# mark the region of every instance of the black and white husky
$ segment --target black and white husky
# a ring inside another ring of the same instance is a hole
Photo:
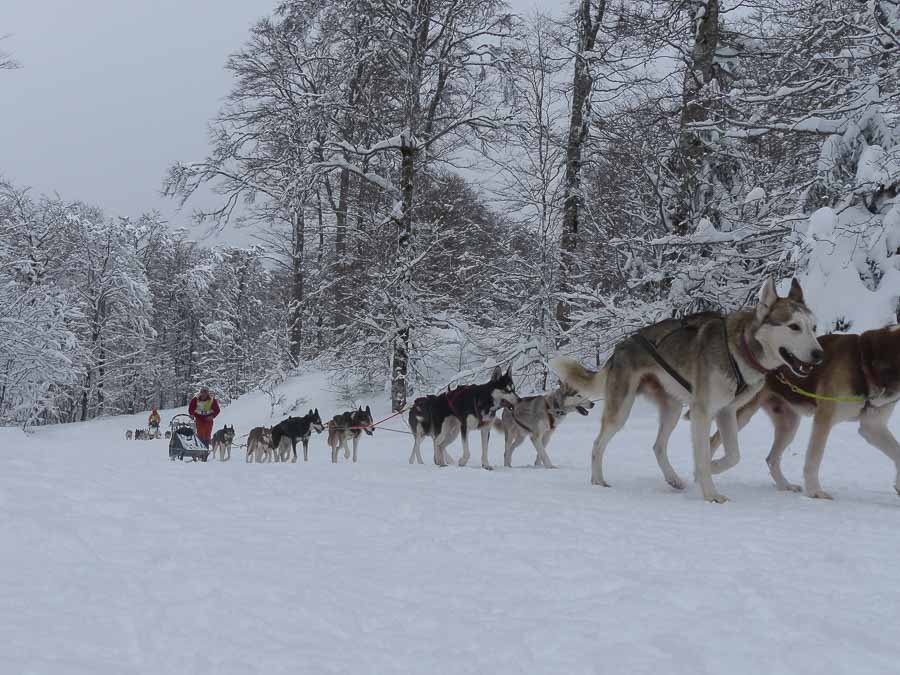
[[[354,411],[349,411],[335,416],[328,424],[327,442],[331,450],[331,463],[337,463],[339,449],[343,447],[345,459],[350,459],[350,452],[348,441],[352,439],[352,461],[356,464],[358,456],[358,447],[363,431],[369,436],[373,435],[373,418],[369,405],[364,409],[360,407]]]
[[[462,437],[463,453],[458,466],[465,466],[469,460],[468,429],[480,428],[482,444],[482,468],[492,469],[488,456],[488,444],[490,432],[496,412],[502,406],[513,406],[519,399],[515,391],[510,369],[503,373],[498,365],[494,370],[489,382],[478,385],[465,385],[441,394],[422,397],[415,400],[409,414],[408,422],[414,436],[414,444],[409,463],[423,463],[420,448],[424,436],[431,436],[434,444],[434,461],[436,465],[445,466],[453,461],[446,451],[447,446],[458,436]]]
[[[287,454],[281,456],[279,448],[283,439],[290,439],[293,456],[291,462],[297,462],[297,456],[296,445],[298,440],[303,441],[304,461],[308,461],[308,445],[312,432],[321,433],[324,428],[318,409],[310,410],[304,417],[289,417],[271,429],[271,447],[274,455],[283,461],[287,461]]]

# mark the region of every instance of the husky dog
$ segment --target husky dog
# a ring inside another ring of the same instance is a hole
[[[167,430],[166,432],[165,430],[164,438],[167,440],[171,439],[171,434],[172,434],[171,430]]]
[[[272,429],[265,427],[257,427],[252,429],[248,435],[246,462],[256,461],[258,463],[270,460],[274,450],[272,447]]]
[[[134,432],[134,440],[149,440],[149,432],[145,429],[136,429]]]
[[[802,381],[790,372],[780,371],[767,376],[764,388],[737,412],[737,426],[742,429],[761,407],[773,423],[775,434],[771,451],[766,459],[771,475],[779,490],[800,491],[801,487],[786,480],[781,468],[781,460],[785,449],[795,437],[802,416],[813,416],[813,423],[804,463],[804,492],[811,498],[832,499],[822,488],[819,479],[819,470],[830,431],[837,424],[849,421],[859,421],[859,434],[871,445],[885,454],[895,465],[895,489],[900,494],[900,444],[888,427],[889,419],[900,397],[900,327],[892,326],[859,334],[834,334],[821,337],[820,341],[825,353],[824,362]],[[825,398],[819,399],[793,391],[792,386]],[[714,451],[721,442],[718,431],[710,442]],[[718,460],[713,462],[713,473],[717,468]]]
[[[576,412],[585,416],[595,404],[565,383],[561,383],[557,389],[544,395],[524,397],[510,409],[504,409],[500,419],[494,419],[494,428],[504,432],[505,439],[504,466],[511,467],[512,453],[526,438],[530,438],[537,453],[535,465],[547,468],[555,468],[546,450],[555,429],[568,413]]]
[[[293,455],[291,462],[297,462],[296,444],[299,439],[303,443],[304,461],[308,461],[308,444],[312,432],[320,433],[325,429],[317,407],[302,417],[289,417],[272,428],[271,448],[277,453],[281,444],[282,439],[289,439],[291,443],[291,448]],[[287,454],[282,457],[283,462],[287,460]]]
[[[235,436],[234,426],[225,425],[222,429],[218,430],[212,437],[211,442],[211,456],[215,457],[217,450],[219,453],[219,457],[220,461],[228,461],[231,457],[231,449]]]
[[[331,450],[332,463],[337,463],[339,448],[343,447],[345,459],[350,458],[350,451],[347,440],[353,438],[352,462],[357,463],[358,445],[363,431],[369,435],[373,435],[372,425],[374,421],[368,404],[364,410],[360,407],[354,411],[350,411],[334,416],[328,424],[328,433],[327,440]]]
[[[468,429],[474,427],[481,430],[482,450],[482,467],[489,470],[493,468],[489,463],[488,446],[490,432],[496,412],[500,406],[512,407],[519,399],[515,392],[510,368],[504,374],[498,365],[492,373],[490,381],[479,385],[464,385],[442,394],[422,397],[415,400],[409,414],[408,422],[414,436],[414,444],[409,463],[423,463],[420,450],[421,442],[425,436],[431,436],[434,444],[434,463],[446,467],[449,457],[445,448],[458,436],[462,437],[463,453],[458,466],[465,466],[469,460]]]
[[[126,433],[126,440],[132,440],[133,438],[133,433],[131,430],[127,430]]]
[[[825,355],[815,336],[815,319],[805,304],[800,284],[794,279],[788,297],[778,297],[772,277],[764,283],[755,310],[734,312],[724,316],[709,312],[684,319],[671,319],[646,327],[619,343],[600,372],[591,372],[570,358],[557,358],[550,364],[563,380],[587,396],[606,396],[601,428],[592,449],[592,484],[608,487],[603,474],[603,455],[610,440],[625,425],[637,394],[649,396],[659,407],[659,428],[654,447],[657,462],[668,484],[679,490],[685,486],[668,461],[667,444],[685,403],[690,405],[690,414],[695,477],[706,500],[721,503],[727,500],[713,484],[710,447],[710,427],[714,418],[723,438],[726,456],[716,463],[717,473],[732,467],[739,461],[736,411],[759,393],[769,372],[785,365],[799,377],[807,377]]]

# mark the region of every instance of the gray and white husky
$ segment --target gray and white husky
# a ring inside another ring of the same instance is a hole
[[[592,449],[592,484],[609,487],[603,476],[602,459],[608,443],[627,421],[637,394],[644,394],[656,403],[659,410],[659,429],[653,449],[666,482],[678,490],[685,486],[672,467],[667,456],[667,442],[679,419],[683,405],[689,405],[695,477],[706,500],[721,503],[728,499],[717,491],[712,479],[710,428],[714,418],[724,443],[725,457],[717,461],[717,473],[735,466],[739,459],[737,411],[760,391],[768,373],[784,365],[801,378],[807,376],[825,355],[816,337],[815,318],[804,302],[802,289],[795,278],[787,298],[778,297],[772,277],[761,288],[759,300],[754,309],[722,315],[709,312],[679,319],[668,319],[642,329],[619,343],[600,372],[589,371],[570,358],[557,358],[550,364],[563,380],[588,397],[605,396],[601,427]]]
[[[530,438],[537,454],[534,466],[555,467],[546,451],[554,432],[558,426],[569,413],[576,412],[585,416],[595,404],[566,383],[562,383],[557,389],[546,394],[521,398],[513,407],[504,409],[501,418],[494,421],[494,427],[504,433],[505,440],[504,463],[505,467],[511,467],[512,455],[514,451],[526,438]]]
[[[215,432],[211,440],[211,449],[210,456],[215,457],[218,451],[220,461],[228,461],[231,457],[231,450],[235,435],[234,427],[226,425],[221,429]]]

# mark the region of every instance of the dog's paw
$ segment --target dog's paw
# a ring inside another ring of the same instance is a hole
[[[829,493],[821,489],[807,493],[807,496],[814,499],[833,500],[833,497]]]
[[[802,492],[803,489],[801,485],[790,483],[786,483],[784,484],[776,486],[779,491],[797,492]]]
[[[484,464],[483,463],[482,468],[489,471],[493,471],[494,469],[494,467],[492,465],[488,464]]]
[[[723,504],[729,501],[728,497],[719,493],[715,493],[704,497],[708,502],[712,503]]]
[[[673,488],[677,490],[684,490],[686,486],[683,480],[677,476],[673,476],[666,479],[667,483]]]
[[[612,486],[604,480],[600,479],[592,478],[592,482],[591,480],[592,485],[608,488]]]

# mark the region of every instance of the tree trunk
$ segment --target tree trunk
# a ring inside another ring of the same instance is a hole
[[[397,259],[401,274],[394,303],[395,320],[397,328],[394,339],[391,373],[391,387],[392,411],[399,412],[405,408],[408,394],[408,374],[410,341],[413,319],[414,291],[412,281],[413,238],[415,233],[413,211],[419,140],[416,135],[422,121],[421,89],[424,57],[427,49],[431,14],[431,0],[414,0],[410,5],[406,72],[407,86],[404,103],[405,128],[401,134],[401,165],[400,169],[401,215],[397,220],[398,228],[398,240]]]
[[[299,363],[302,347],[303,322],[304,282],[304,254],[305,220],[303,210],[298,208],[291,215],[293,234],[291,257],[291,289],[289,311],[289,353],[291,362],[294,367]]]
[[[338,186],[338,201],[335,216],[335,252],[334,283],[333,290],[334,296],[333,308],[335,336],[337,338],[343,332],[347,319],[345,312],[348,294],[347,290],[349,266],[347,262],[347,227],[350,186],[350,170],[341,168]]]
[[[596,13],[592,17],[593,0],[580,0],[576,19],[577,41],[573,79],[572,100],[566,149],[565,178],[565,194],[563,206],[563,223],[560,244],[560,268],[558,288],[559,294],[556,307],[556,318],[562,335],[560,339],[561,345],[567,341],[565,334],[571,327],[571,309],[566,295],[573,290],[576,262],[581,201],[580,176],[583,149],[589,133],[591,96],[593,87],[593,77],[588,60],[589,53],[593,50],[599,28],[604,18],[606,2],[602,0],[596,3]]]
[[[701,99],[703,89],[715,76],[714,62],[719,40],[719,0],[702,0],[703,15],[697,14],[691,60],[686,66],[683,84],[682,107],[679,123],[679,138],[669,167],[676,183],[672,199],[667,209],[668,217],[667,229],[681,235],[688,234],[691,229],[692,215],[697,211],[695,203],[701,183],[701,175],[704,147],[696,132],[688,127],[706,119],[707,111]]]
[[[318,240],[317,261],[317,270],[323,270],[323,259],[325,247],[324,222],[321,194],[318,190],[317,193]],[[316,339],[317,351],[321,352],[324,348],[325,314],[327,312],[319,311],[315,313],[317,317],[316,322]]]
[[[410,263],[413,232],[413,209],[416,165],[415,167],[416,150],[408,146],[409,140],[405,138],[401,158],[401,179],[402,215],[398,222],[398,262],[401,267],[402,276],[398,285],[398,296],[396,306],[396,318],[398,326],[394,339],[391,382],[392,411],[399,412],[406,406],[408,387],[409,348],[412,295],[412,284]]]

